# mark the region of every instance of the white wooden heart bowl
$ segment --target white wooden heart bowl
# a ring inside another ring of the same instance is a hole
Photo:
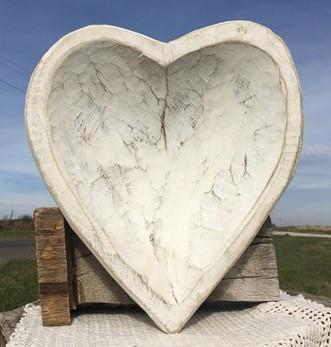
[[[33,154],[47,187],[71,226],[112,276],[164,332],[178,332],[247,247],[288,184],[296,166],[302,142],[302,112],[300,88],[295,68],[288,50],[283,41],[268,29],[252,22],[237,21],[222,23],[195,31],[169,43],[163,43],[127,30],[111,26],[89,26],[69,34],[58,41],[43,57],[34,72],[29,85],[26,102],[26,127]]]

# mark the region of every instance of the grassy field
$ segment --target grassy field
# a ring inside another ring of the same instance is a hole
[[[38,298],[37,276],[36,265],[36,260],[15,260],[0,265],[0,312],[14,309],[34,300]]]
[[[34,231],[32,230],[27,230],[7,229],[0,229],[0,240],[10,240],[29,239],[33,239],[34,235]]]
[[[280,285],[283,290],[293,292],[303,292],[331,298],[331,239],[278,236],[274,236],[274,240],[277,252],[278,263],[279,271]],[[35,260],[15,260],[4,264],[0,264],[0,311],[10,310],[37,299],[38,295],[36,264]]]
[[[25,216],[15,219],[0,219],[0,240],[5,240],[26,239],[33,239],[34,235],[33,220],[31,216]]]
[[[303,292],[322,296],[331,297],[331,239],[300,237],[278,236],[273,236],[277,252],[280,285],[282,289],[290,291]]]

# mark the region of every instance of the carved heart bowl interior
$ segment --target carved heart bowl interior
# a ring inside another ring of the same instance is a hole
[[[37,164],[50,192],[72,227],[114,278],[149,315],[161,329],[167,332],[178,332],[248,246],[293,175],[301,144],[302,123],[300,89],[294,66],[285,44],[268,29],[251,22],[227,22],[196,31],[169,43],[163,43],[123,29],[109,26],[90,26],[69,34],[56,43],[43,57],[31,79],[26,102],[26,121],[29,139]]]

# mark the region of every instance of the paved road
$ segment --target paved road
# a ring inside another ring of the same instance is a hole
[[[31,258],[35,257],[35,252],[34,241],[32,240],[0,240],[0,263],[3,263],[9,260],[14,259],[22,259]]]
[[[281,231],[273,231],[273,235],[284,236],[301,237],[306,237],[325,238],[331,238],[331,234],[321,234],[313,233],[299,232]]]

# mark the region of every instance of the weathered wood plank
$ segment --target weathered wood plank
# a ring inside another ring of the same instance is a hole
[[[108,273],[88,249],[73,232],[71,238],[73,252],[74,276],[74,282],[73,280],[75,300],[76,305],[100,303],[106,303],[112,305],[122,305],[135,304],[126,293]]]
[[[279,288],[276,257],[270,231],[270,219],[268,219],[255,239],[246,251],[216,288],[208,300],[213,302],[222,301],[271,301],[279,299]],[[75,301],[77,305],[83,305],[101,303],[112,305],[124,305],[135,304],[131,299],[122,289],[109,275],[87,248],[73,232],[72,235],[74,271],[74,283]]]
[[[247,277],[232,279],[225,278],[221,281],[220,285],[217,286],[208,299],[208,302],[235,301],[238,302],[256,302],[275,301],[279,300],[279,285],[277,277],[255,277],[251,278]]]
[[[227,274],[226,274],[225,278],[230,279],[234,279],[250,277],[277,277],[278,275],[276,257],[275,251],[274,247],[272,243],[262,243],[258,244],[254,244],[250,245],[246,251]]]
[[[84,244],[71,229],[57,208],[40,208],[35,211],[36,246],[38,269],[38,277],[40,292],[40,301],[44,325],[63,325],[70,324],[70,310],[77,307],[97,304],[116,305],[134,305],[133,301],[111,277]],[[276,257],[270,230],[271,223],[269,217],[258,234],[246,251],[216,288],[207,301],[211,302],[234,301],[256,302],[279,300],[279,288]]]
[[[68,242],[65,227],[65,221],[59,209],[55,208],[40,208],[35,210],[34,217],[36,240],[36,248],[38,275],[38,279],[40,294],[40,301],[42,312],[43,324],[52,326],[59,325],[67,325],[71,323],[71,314],[70,316],[72,286],[69,280],[68,266],[69,252]]]

